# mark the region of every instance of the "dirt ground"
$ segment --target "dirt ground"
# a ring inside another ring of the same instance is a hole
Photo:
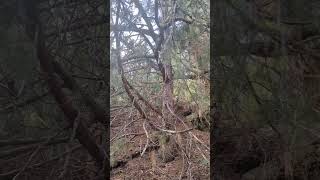
[[[117,117],[111,125],[111,158],[114,162],[117,161],[117,165],[111,170],[111,180],[140,180],[149,179],[153,180],[182,179],[189,179],[200,180],[209,179],[209,166],[210,168],[209,159],[209,149],[205,149],[210,146],[209,132],[207,132],[196,130],[192,130],[181,135],[182,139],[181,143],[178,149],[178,154],[173,161],[165,163],[161,161],[156,157],[158,144],[149,141],[149,147],[141,157],[141,153],[146,145],[147,139],[142,124],[145,121],[137,117],[129,118],[125,114],[121,117]],[[177,130],[184,129],[181,123],[177,123],[176,126]],[[198,138],[203,144],[200,143],[191,136],[190,136],[189,132]],[[122,138],[114,138],[116,136]],[[150,128],[150,134],[152,133]]]

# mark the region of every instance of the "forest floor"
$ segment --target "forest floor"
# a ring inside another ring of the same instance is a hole
[[[113,158],[119,163],[111,170],[111,179],[115,180],[146,179],[162,180],[171,179],[197,179],[201,180],[205,179],[209,179],[209,150],[204,150],[203,146],[190,138],[189,134],[185,133],[183,141],[182,150],[178,154],[173,161],[165,163],[156,158],[157,148],[150,148],[146,151],[143,156],[140,155],[144,148],[147,141],[146,135],[142,125],[144,121],[134,116],[130,121],[127,115],[123,115],[122,117],[118,117],[111,126],[111,158]],[[205,146],[210,147],[210,136],[209,132],[200,131],[196,129],[189,131],[199,138],[203,142]],[[181,124],[177,124],[177,129],[183,129]],[[158,146],[149,142],[150,147],[153,145]],[[120,138],[113,138],[115,137],[122,137]]]

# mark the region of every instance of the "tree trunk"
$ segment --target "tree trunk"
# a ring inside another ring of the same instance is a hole
[[[171,50],[172,46],[171,33],[172,29],[168,28],[167,27],[164,31],[163,35],[164,39],[162,47],[163,47],[160,57],[163,63],[163,67],[164,71],[162,71],[163,82],[164,82],[163,86],[162,103],[163,101],[162,108],[162,112],[164,116],[165,119],[164,124],[165,127],[171,129],[173,128],[172,123],[170,123],[171,119],[172,119],[172,115],[170,111],[173,111],[174,102],[173,89],[173,71],[171,61]],[[172,19],[174,15],[172,12],[173,2],[171,1],[164,1],[162,7],[162,12],[163,16],[162,19],[163,23],[168,23],[170,22],[165,22],[169,19]]]

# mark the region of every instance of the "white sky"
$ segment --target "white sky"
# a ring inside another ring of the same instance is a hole
[[[143,37],[139,36],[139,37],[137,40],[137,35],[139,35],[139,33],[135,32],[124,31],[124,36],[130,36],[131,34],[133,40],[138,41],[143,40]],[[144,29],[148,29],[148,26],[147,28],[146,23],[142,17],[140,22],[138,22],[137,27],[140,28]],[[136,16],[142,16],[138,14],[140,13],[139,12],[138,7],[137,9],[135,5],[133,5],[131,9],[130,9],[133,15]],[[156,33],[159,33],[157,26],[155,22],[151,21],[151,22]],[[147,36],[147,37],[152,44],[155,45],[155,43],[151,37],[149,36]],[[127,54],[126,53],[125,51],[121,51],[121,57],[123,57]],[[116,17],[113,13],[112,18],[114,23],[116,21]],[[115,43],[112,43],[112,47],[115,48]],[[141,2],[144,3],[146,2]]]

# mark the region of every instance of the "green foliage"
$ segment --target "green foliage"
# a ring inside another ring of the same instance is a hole
[[[27,39],[25,35],[19,27],[12,25],[5,30],[0,28],[0,37],[3,41],[1,42],[2,46],[0,46],[0,61],[1,65],[8,69],[6,70],[13,72],[15,77],[20,80],[27,80],[31,77],[33,70],[36,66],[36,59],[35,50],[32,42]]]
[[[124,140],[126,139],[119,139],[117,140],[111,144],[110,149],[110,163],[111,167],[113,167],[118,163],[117,161],[117,157],[120,155],[125,154],[126,151],[125,150],[130,147],[128,147],[128,143]]]
[[[198,163],[203,166],[210,167],[210,161],[206,159],[202,158],[204,157],[199,157],[198,159]]]
[[[36,112],[25,112],[24,115],[24,125],[27,127],[39,128],[44,129],[48,129],[50,128],[50,124],[47,121],[40,117],[38,113]]]

